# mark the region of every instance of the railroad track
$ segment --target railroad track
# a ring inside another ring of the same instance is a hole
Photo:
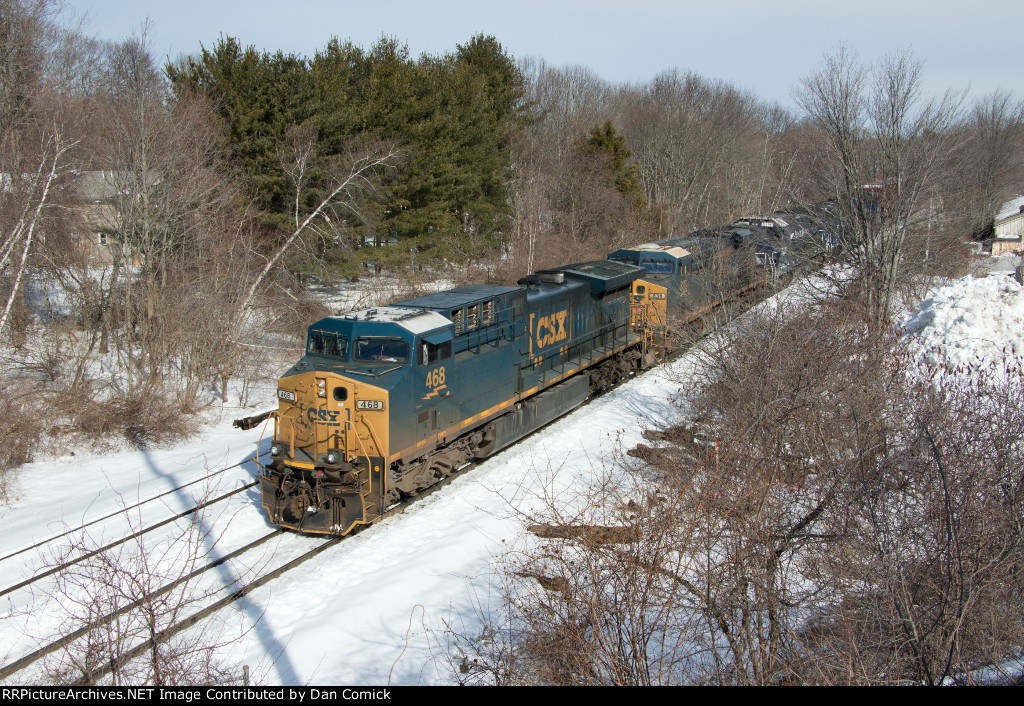
[[[109,519],[120,516],[129,511],[135,509],[166,496],[176,493],[186,488],[208,480],[227,471],[241,466],[241,465],[252,458],[226,467],[200,478],[124,508],[116,512],[92,520],[78,527],[17,550],[0,558],[0,563],[19,555],[44,546],[65,537],[79,533],[89,527]]]
[[[153,592],[64,636],[0,668],[0,679],[6,679],[42,658],[59,650],[69,646],[76,640],[86,635],[91,631],[104,626],[117,618],[130,612],[188,582],[193,580],[202,574],[260,546],[286,530],[277,529],[250,543],[173,581]],[[170,637],[174,633],[166,635]]]
[[[47,568],[16,584],[0,590],[0,597],[7,595],[47,577],[58,573],[85,560],[107,551],[179,520],[193,515],[201,510],[258,485],[258,481],[254,481],[211,499],[203,501],[190,509],[172,516],[98,548],[81,554],[67,561]],[[74,530],[70,530],[12,553],[0,559],[0,564],[5,560],[31,550],[40,548],[58,540],[81,532],[89,526],[123,514],[128,511],[194,484],[201,482],[242,464],[236,464],[175,489],[136,504],[130,507],[89,522]]]

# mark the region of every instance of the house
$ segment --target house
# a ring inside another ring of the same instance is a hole
[[[994,218],[993,227],[995,238],[992,243],[992,255],[997,256],[1012,252],[1024,252],[1024,196],[1019,196],[1005,203]]]
[[[80,247],[84,247],[91,261],[104,266],[112,261],[108,234],[114,230],[116,219],[114,201],[118,191],[115,181],[116,173],[109,171],[86,171],[78,174],[76,181],[76,194],[81,210],[87,233],[81,238]]]

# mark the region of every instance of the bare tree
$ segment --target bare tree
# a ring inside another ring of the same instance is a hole
[[[949,208],[959,230],[979,238],[987,235],[994,215],[1006,200],[1019,194],[1024,176],[1024,101],[1005,91],[996,91],[977,99],[960,129],[965,143],[964,155],[957,170],[949,172],[949,181],[944,190],[949,196]]]
[[[323,222],[330,223],[343,221],[345,214],[339,216],[339,212],[358,213],[359,204],[358,197],[361,193],[372,193],[375,188],[374,180],[379,172],[396,164],[400,155],[396,147],[372,147],[367,150],[351,154],[343,163],[328,166],[328,175],[322,189],[325,194],[312,209],[304,208],[304,202],[310,185],[311,173],[317,154],[315,132],[307,128],[293,131],[290,149],[285,169],[294,186],[293,232],[275,247],[241,299],[238,310],[245,316],[252,308],[257,294],[283,257],[303,235]]]
[[[11,280],[7,290],[6,302],[0,317],[0,332],[4,329],[17,296],[21,290],[28,260],[34,243],[39,237],[45,211],[52,205],[55,183],[68,168],[67,153],[75,144],[62,136],[60,128],[54,123],[45,127],[38,138],[41,142],[36,153],[38,164],[33,172],[4,172],[10,185],[4,210],[13,210],[13,222],[8,222],[0,239],[0,277]],[[8,163],[15,169],[28,165]],[[21,203],[10,203],[17,198]]]
[[[615,189],[609,176],[607,160],[583,147],[592,128],[613,117],[613,88],[584,67],[574,66],[554,68],[539,60],[526,60],[520,67],[527,80],[527,101],[533,118],[520,132],[515,142],[514,175],[509,190],[512,209],[512,227],[505,259],[499,265],[501,278],[510,283],[539,268],[564,263],[566,259],[581,260],[605,256],[624,240],[641,238],[650,228],[642,211]]]
[[[111,196],[109,223],[97,223],[93,226],[110,234],[113,265],[100,306],[104,340],[118,328],[116,351],[121,362],[128,396],[166,374],[176,355],[175,343],[182,331],[170,326],[179,297],[168,296],[171,290],[198,276],[209,264],[210,248],[228,233],[238,233],[243,214],[220,159],[221,139],[213,128],[205,105],[187,96],[174,101],[148,50],[147,26],[139,34],[111,48],[109,82],[105,105],[103,162]]]
[[[876,326],[888,321],[899,282],[908,270],[904,255],[908,237],[923,236],[937,212],[928,206],[962,142],[955,129],[960,118],[963,94],[948,92],[941,98],[925,100],[922,95],[922,64],[903,51],[886,57],[872,70],[861,64],[852,50],[842,46],[836,53],[825,57],[823,68],[803,79],[795,96],[819,134],[814,178],[827,192],[841,210],[844,232],[844,252],[853,267],[870,317]]]
[[[758,199],[749,202],[756,183],[751,167],[760,163],[765,143],[759,140],[762,130],[758,104],[753,98],[722,82],[712,82],[692,73],[684,74],[672,69],[659,75],[648,85],[633,89],[624,89],[619,96],[623,127],[634,147],[646,196],[649,202],[663,207],[661,237],[681,234],[712,223],[727,221],[747,210],[761,210]]]
[[[78,140],[68,125],[66,108],[55,97],[55,75],[61,70],[70,71],[73,60],[68,30],[59,22],[60,5],[49,0],[4,0],[0,5],[0,292],[3,296],[0,331],[11,327],[11,317],[16,305],[24,300],[25,280],[34,250],[52,226],[51,215],[60,197],[58,185],[67,180],[71,168],[70,152]],[[19,331],[25,327],[19,322]]]

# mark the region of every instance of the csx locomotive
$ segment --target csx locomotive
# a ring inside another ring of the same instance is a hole
[[[343,534],[372,521],[397,500],[414,495],[473,460],[487,457],[582,403],[591,394],[656,361],[656,332],[664,329],[666,287],[645,280],[645,268],[623,262],[597,261],[544,270],[521,280],[518,286],[466,286],[362,311],[325,318],[309,326],[305,356],[280,378],[271,452],[259,476],[263,504],[273,523],[305,532]]]

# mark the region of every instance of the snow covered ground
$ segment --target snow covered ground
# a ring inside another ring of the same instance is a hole
[[[411,506],[405,512],[365,530],[256,591],[214,620],[205,633],[230,642],[220,656],[230,665],[251,665],[257,682],[267,684],[442,684],[451,682],[444,652],[453,631],[471,636],[480,626],[479,615],[495,609],[501,601],[501,560],[510,549],[529,545],[528,517],[552,497],[569,501],[613,469],[621,452],[641,442],[641,431],[671,420],[677,412],[672,401],[693,362],[684,356],[597,399]],[[73,527],[221,468],[233,466],[217,477],[220,493],[253,480],[256,466],[247,460],[258,445],[264,453],[269,444],[258,429],[243,433],[229,427],[231,418],[251,411],[227,409],[203,436],[170,449],[96,456],[68,456],[22,468],[11,506],[0,510],[0,558],[69,527]],[[919,338],[923,348],[947,350],[953,356],[983,351],[985,356],[1024,355],[1024,290],[1007,278],[959,281],[936,292],[906,324],[906,330]],[[0,663],[7,663],[36,648],[63,625],[60,608],[40,590],[14,592],[0,614]],[[205,520],[211,538],[219,538],[210,552],[219,556],[271,530],[254,488],[237,495],[228,508]],[[225,564],[215,579],[226,584],[246,573],[248,566],[280,562],[323,541],[289,534],[244,563]],[[36,549],[0,561],[1,587],[10,586],[46,561]],[[177,491],[130,514],[134,517],[166,517],[188,506],[186,494]],[[89,528],[93,537],[115,538],[126,523],[121,515]],[[36,681],[40,673],[27,671],[17,681]]]

